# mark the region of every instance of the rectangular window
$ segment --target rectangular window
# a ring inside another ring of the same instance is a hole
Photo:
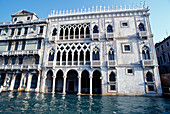
[[[41,49],[41,40],[38,41],[37,49]]]
[[[162,44],[161,46],[162,52],[164,49],[163,45]]]
[[[11,36],[13,36],[15,31],[15,29],[13,27],[11,30]]]
[[[12,58],[12,65],[16,64],[15,63],[16,58]]]
[[[122,22],[122,26],[127,27],[128,25],[125,21],[123,24]]]
[[[35,64],[39,64],[39,56],[35,56]]]
[[[167,46],[169,46],[169,42],[167,40]]]
[[[163,61],[165,64],[166,60],[166,56],[165,53],[161,54],[163,55]]]
[[[25,50],[26,41],[23,41],[22,44],[22,49],[20,50]]]
[[[15,45],[15,49],[13,50],[17,50],[18,48],[18,42],[16,42]]]
[[[26,35],[28,32],[28,27],[25,27],[24,35]]]
[[[130,51],[130,45],[125,45],[124,47],[125,51]]]
[[[23,64],[23,58],[19,58],[19,64]]]
[[[1,31],[2,31],[0,28],[0,34],[1,36]]]
[[[18,28],[18,34],[16,35],[21,35],[21,28]]]
[[[127,68],[126,70],[126,74],[129,75],[133,75],[134,71],[133,73],[133,68]]]
[[[154,91],[154,85],[148,85],[148,91]]]
[[[9,64],[8,63],[8,58],[5,58],[5,65]]]
[[[11,49],[12,42],[9,42],[8,47],[8,51],[12,50]]]
[[[116,90],[116,86],[114,85],[110,85],[110,90]]]
[[[38,33],[43,34],[43,30],[44,26],[40,26],[40,32]]]

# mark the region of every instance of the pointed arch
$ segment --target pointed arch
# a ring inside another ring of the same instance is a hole
[[[39,74],[35,74],[32,76],[31,87],[31,88],[35,89],[37,87],[38,75]]]
[[[100,76],[101,78],[101,72],[97,70],[96,69],[93,73],[92,86],[93,94],[101,94],[101,81]]]
[[[146,81],[149,82],[153,82],[153,74],[151,72],[147,72],[146,77]]]
[[[144,60],[151,59],[150,56],[150,51],[148,47],[146,46],[145,45],[142,49],[142,56]]]
[[[89,26],[86,26],[86,38],[89,38],[90,36],[90,31]]]
[[[143,23],[140,23],[138,26],[139,31],[145,31],[145,28]]]
[[[74,31],[73,27],[71,27],[70,32],[70,39],[73,39],[74,37]]]
[[[111,25],[109,24],[107,27],[107,32],[110,33],[108,32],[113,32],[113,29]]]
[[[48,92],[52,92],[53,82],[53,76],[52,78],[53,74],[52,70],[50,70],[47,72],[47,76],[45,85],[46,87],[45,88],[46,90],[44,91]]]
[[[93,48],[93,60],[100,60],[99,49],[100,48],[97,47]]]
[[[109,57],[108,55],[109,59],[110,60],[114,60],[114,51],[112,47],[109,51],[109,55],[108,53]]]
[[[56,75],[55,84],[55,92],[62,92],[63,90],[63,78],[64,74],[62,70],[59,70]]]
[[[84,27],[82,26],[80,30],[80,34],[81,38],[84,38]]]
[[[109,76],[109,81],[113,81],[114,83],[116,80],[116,76],[114,72],[111,72]]]
[[[90,51],[88,49],[86,52],[86,61],[90,61]]]
[[[49,59],[47,60],[52,61],[54,60],[54,57],[55,51],[53,47],[49,52]]]
[[[75,32],[75,38],[79,38],[79,29],[80,28],[76,27]]]
[[[58,29],[54,28],[52,34],[52,36],[56,36],[57,34],[57,30]]]
[[[83,70],[81,74],[81,93],[89,93],[90,91],[90,83],[89,72],[87,70]]]
[[[62,28],[60,28],[60,39],[62,40],[63,39],[64,29]]]
[[[67,27],[65,30],[65,39],[68,39],[68,33],[69,31]]]
[[[99,33],[98,26],[96,24],[93,28],[93,33]]]

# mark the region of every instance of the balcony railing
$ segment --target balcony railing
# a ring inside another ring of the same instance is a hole
[[[42,34],[25,34],[21,35],[14,35],[6,36],[4,40],[6,39],[10,40],[11,39],[21,39],[34,38],[42,38],[46,37]]]
[[[148,36],[147,31],[139,31],[139,37],[142,39],[147,39]]]
[[[0,54],[1,56],[5,56],[6,54],[6,56],[17,55],[30,55],[39,54],[39,50],[17,50],[15,51],[1,51]]]
[[[38,64],[24,64],[20,65],[0,65],[0,69],[4,69],[2,70],[6,69],[4,70],[10,70],[21,69],[25,70],[23,69],[27,70],[32,69],[41,69],[40,65]]]
[[[92,37],[92,41],[93,40],[99,39],[98,40],[100,39],[99,33],[93,33]]]
[[[153,60],[142,60],[142,64],[143,68],[148,67],[152,67],[153,65]]]
[[[115,60],[108,60],[107,63],[108,68],[113,67],[115,67]]]
[[[112,39],[114,39],[114,35],[113,32],[109,32],[111,33],[106,33],[106,36],[107,40]]]
[[[101,65],[100,60],[92,60],[91,68],[92,67],[100,67]]]
[[[48,66],[53,66],[53,61],[48,61]]]

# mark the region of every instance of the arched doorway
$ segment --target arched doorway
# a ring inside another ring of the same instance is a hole
[[[32,76],[31,87],[33,89],[35,89],[37,87],[38,75],[39,74],[35,74]]]
[[[81,75],[81,93],[86,93],[86,94],[90,93],[90,83],[89,72],[86,70],[84,70]]]
[[[55,86],[55,92],[63,92],[63,72],[60,70],[59,70],[56,75]]]
[[[18,74],[16,77],[15,82],[14,89],[18,89],[20,85],[21,75],[22,74]]]
[[[92,90],[93,94],[101,94],[101,81],[100,76],[101,78],[101,73],[97,70],[96,69],[93,73],[92,86]]]
[[[53,73],[50,69],[47,73],[46,83],[45,86],[46,84],[45,91],[48,92],[52,92],[53,80],[52,75],[53,77]]]
[[[67,83],[66,87],[66,91],[69,93],[77,93],[78,91],[78,77],[77,79],[78,74],[77,71],[73,70],[69,70],[71,71],[68,71],[67,76],[66,85]]]

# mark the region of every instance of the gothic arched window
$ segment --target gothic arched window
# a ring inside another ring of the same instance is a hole
[[[116,81],[116,77],[115,73],[111,72],[111,74],[109,76],[109,81],[114,81],[115,82]]]
[[[107,32],[113,32],[112,26],[110,25],[108,25],[107,28]]]
[[[49,61],[53,61],[54,59],[55,50],[52,48],[49,52]]]
[[[52,36],[56,36],[57,34],[57,29],[55,27],[53,30]]]
[[[141,23],[138,25],[139,31],[145,31],[145,28],[143,24]]]
[[[109,59],[110,60],[114,60],[114,51],[112,47],[109,51],[109,57],[108,55]]]
[[[148,72],[146,75],[146,81],[149,82],[153,82],[153,77],[151,72]]]
[[[93,50],[93,60],[99,60],[100,59],[99,54],[99,50],[96,46]]]
[[[149,48],[146,46],[144,46],[142,50],[142,56],[144,60],[150,59],[150,55]]]
[[[93,33],[99,33],[98,26],[96,24],[93,28]]]

